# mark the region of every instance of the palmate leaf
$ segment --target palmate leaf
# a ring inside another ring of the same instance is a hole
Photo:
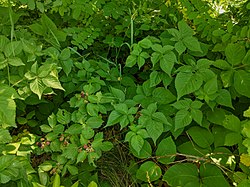
[[[178,100],[183,96],[187,94],[191,93],[199,89],[201,86],[203,82],[203,81],[202,77],[197,74],[195,74],[191,72],[179,72],[176,77],[175,81],[175,85],[177,92],[178,98],[177,98]]]

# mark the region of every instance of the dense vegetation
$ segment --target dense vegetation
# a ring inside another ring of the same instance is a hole
[[[233,186],[246,187],[250,186],[250,54],[250,1],[232,0],[118,0],[0,0],[0,186],[8,187],[61,187],[78,187],[141,186],[222,187]]]

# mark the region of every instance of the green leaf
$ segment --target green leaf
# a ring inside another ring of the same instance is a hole
[[[87,151],[84,150],[80,152],[77,157],[77,163],[82,162],[86,159],[88,154]]]
[[[138,154],[137,150],[133,149],[133,148],[130,144],[130,150],[135,157],[142,159],[146,158],[150,158],[152,155],[152,149],[150,143],[146,140],[144,140],[144,143],[142,148],[139,154]]]
[[[42,77],[42,82],[48,87],[49,87],[62,90],[65,91],[63,87],[61,86],[60,82],[57,77],[56,77],[49,75],[47,76],[43,78]]]
[[[246,54],[246,52],[245,47],[239,44],[231,44],[227,45],[227,46],[225,50],[225,54],[227,59],[229,63],[233,65],[237,65],[241,63]]]
[[[46,31],[46,29],[41,25],[37,23],[30,25],[29,27],[31,30],[32,31],[36,34],[43,36],[45,35]]]
[[[40,80],[42,79],[37,78],[33,80],[30,84],[30,88],[32,92],[38,95],[38,96],[40,100],[43,93],[46,88],[46,87],[42,81]]]
[[[216,98],[216,102],[221,105],[224,106],[228,107],[233,108],[232,103],[232,99],[229,91],[224,89],[222,89],[218,92],[218,96]]]
[[[218,89],[217,80],[217,76],[215,76],[215,77],[211,79],[207,82],[206,83],[204,86],[204,91],[207,95],[211,95],[216,93]]]
[[[176,113],[175,120],[175,131],[189,125],[192,121],[192,117],[189,111],[185,110],[180,110]]]
[[[86,108],[87,112],[90,116],[94,116],[97,117],[100,109],[98,105],[97,104],[89,103],[88,103]]]
[[[149,135],[151,137],[155,144],[156,144],[156,141],[160,136],[163,132],[164,128],[163,129],[163,124],[160,122],[154,121],[156,120],[148,119],[148,121],[146,123],[146,128]]]
[[[54,180],[53,179],[53,183],[52,187],[60,187],[60,176],[57,174],[56,173]]]
[[[153,87],[157,85],[161,82],[161,77],[159,75],[158,71],[152,71],[150,75],[150,87]]]
[[[133,149],[136,150],[138,154],[139,154],[144,144],[144,139],[139,135],[136,135],[132,136],[132,137],[130,141],[130,143]]]
[[[165,181],[171,186],[189,186],[196,187],[200,186],[198,176],[199,176],[197,167],[193,164],[189,163],[180,163],[172,166],[167,170],[163,177],[163,181]]]
[[[67,165],[67,168],[70,174],[73,175],[77,175],[78,173],[78,168],[75,166],[71,165]]]
[[[231,130],[232,131],[240,133],[241,131],[241,123],[238,117],[237,117],[233,115],[226,115],[222,125],[227,129]]]
[[[127,59],[126,60],[126,67],[132,67],[136,64],[137,58],[137,56],[135,55],[129,55]]]
[[[106,141],[102,143],[101,147],[100,147],[102,151],[109,151],[113,148],[113,144],[111,142],[107,141]]]
[[[8,61],[9,64],[13,66],[20,66],[25,65],[20,58],[16,57],[12,57],[14,58],[9,58]]]
[[[179,42],[175,43],[175,49],[178,53],[180,56],[186,49],[186,47],[182,41],[177,41]]]
[[[92,128],[97,128],[101,127],[103,122],[102,118],[98,116],[99,117],[92,117],[88,118],[88,120],[86,122],[87,125]]]
[[[137,171],[136,174],[136,178],[137,178],[145,182],[151,181],[150,182],[158,180],[161,176],[162,174],[161,169],[158,165],[151,161],[146,161],[148,162],[143,163]]]
[[[91,181],[88,186],[89,187],[98,187],[97,183],[93,181]]]
[[[4,51],[4,53],[6,57],[15,56],[19,55],[21,53],[22,49],[22,43],[19,41],[13,41],[9,43],[5,46]]]
[[[190,26],[183,20],[182,20],[178,22],[178,28],[183,38],[190,36],[191,36],[195,33],[194,32]]]
[[[176,146],[174,142],[171,137],[167,137],[169,138],[164,139],[158,144],[156,152],[157,160],[163,164],[168,164],[174,161],[175,159],[176,150]]]
[[[202,78],[196,74],[183,72],[179,72],[176,77],[175,81],[175,85],[177,92],[178,98],[177,98],[178,100],[183,96],[190,93],[194,92],[200,88],[203,82]]]
[[[71,120],[71,115],[67,110],[63,109],[59,109],[56,115],[57,119],[58,122],[62,124],[69,124]]]
[[[193,51],[197,51],[202,52],[200,44],[197,38],[196,38],[192,36],[188,36],[190,37],[185,37],[182,41],[185,46],[190,50]]]
[[[0,144],[2,144],[9,143],[12,139],[12,138],[8,130],[0,128]]]
[[[69,144],[63,151],[62,156],[66,157],[65,158],[73,160],[77,158],[76,157],[78,156],[78,148],[77,146],[73,144]]]
[[[203,114],[202,111],[196,109],[192,109],[191,111],[191,115],[194,121],[200,125],[202,125]]]
[[[185,98],[184,100],[180,100],[172,104],[171,105],[178,110],[184,109],[187,110],[189,109],[192,103],[192,100],[191,99],[187,99]]]
[[[210,145],[214,142],[214,138],[211,132],[208,130],[204,128],[198,126],[194,126],[190,128],[189,128],[187,132],[188,132],[188,133],[191,137],[194,142],[199,146],[202,148],[206,148],[210,147]]]
[[[160,59],[160,65],[161,69],[171,77],[171,73],[175,63],[177,62],[176,56],[175,56],[174,52],[171,51],[167,53]]]
[[[171,103],[176,100],[176,96],[171,93],[172,92],[167,89],[163,87],[158,87],[155,89],[154,90],[152,94],[152,96],[157,103],[160,104],[167,104]]]
[[[78,124],[74,124],[70,126],[70,127],[64,132],[72,135],[76,134],[80,134],[83,127],[82,125]]]
[[[86,139],[90,139],[94,137],[95,133],[93,129],[89,127],[86,127],[82,130],[81,135]]]
[[[16,105],[13,99],[8,98],[4,97],[0,97],[0,124],[1,124],[3,128],[12,127],[16,127],[15,119],[16,115]],[[1,92],[1,87],[0,89],[0,94]]]
[[[202,164],[200,168],[200,171],[201,183],[205,185],[204,186],[211,187],[215,186],[216,183],[216,187],[227,187],[231,186],[229,184],[224,177],[220,169],[214,165],[210,164]]]
[[[144,38],[144,39],[138,42],[138,43],[142,48],[146,48],[147,49],[151,47],[152,45],[151,39],[150,41],[148,38]]]
[[[112,87],[110,87],[110,90],[113,95],[118,99],[119,99],[120,102],[124,102],[125,100],[125,95],[123,91],[119,89]]]
[[[238,93],[249,98],[250,98],[250,94],[249,90],[250,86],[250,73],[246,71],[242,70],[238,70],[240,71],[236,71],[234,75],[234,87]]]
[[[105,127],[112,126],[120,122],[121,118],[123,115],[120,113],[114,110],[114,111],[111,112],[108,118],[108,119],[107,123]]]

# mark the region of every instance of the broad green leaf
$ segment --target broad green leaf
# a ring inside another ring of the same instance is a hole
[[[250,107],[245,111],[244,112],[243,116],[246,117],[250,118]]]
[[[139,154],[144,144],[144,139],[139,135],[136,135],[132,136],[132,137],[130,141],[130,143],[133,149],[136,150],[138,154]]]
[[[178,41],[175,45],[175,49],[178,53],[180,56],[186,49],[186,47],[182,41]]]
[[[4,51],[4,49],[9,42],[9,40],[6,36],[0,35],[0,51]]]
[[[128,113],[128,107],[125,103],[121,103],[114,106],[114,107],[116,111],[124,115],[127,115]]]
[[[174,161],[175,159],[176,150],[176,146],[174,142],[171,137],[167,137],[169,138],[164,139],[158,144],[156,152],[157,160],[163,164],[168,164]]]
[[[43,93],[46,88],[46,87],[42,81],[43,80],[41,80],[38,78],[34,79],[30,84],[30,87],[31,91],[37,95],[38,95],[38,96],[40,100]]]
[[[233,80],[234,70],[230,69],[232,70],[224,71],[222,71],[220,75],[223,85],[225,88],[229,87],[233,84]]]
[[[175,120],[175,131],[189,125],[192,121],[192,117],[189,111],[185,110],[180,110],[176,113]]]
[[[51,163],[47,161],[43,162],[43,163],[39,165],[39,168],[44,171],[50,171],[53,167]]]
[[[9,143],[12,139],[12,138],[8,130],[0,128],[0,144],[2,144]]]
[[[232,130],[230,131],[239,132],[240,134],[241,130],[241,123],[238,117],[237,117],[233,115],[226,115],[222,125],[227,129]]]
[[[3,128],[12,127],[16,127],[15,119],[16,113],[16,105],[13,99],[5,98],[1,99],[0,100],[0,124],[1,124]]]
[[[77,157],[77,163],[82,162],[86,159],[88,154],[87,151],[84,150],[80,152]]]
[[[194,141],[189,141],[187,142],[186,142],[182,144],[177,147],[178,153],[186,154],[187,155],[191,155],[199,157],[202,157],[207,154],[211,153],[211,149],[207,148],[206,149],[202,148],[197,145],[192,142]]]
[[[60,178],[59,174],[56,174],[53,181],[52,187],[60,187],[60,182],[61,184],[60,179]]]
[[[137,56],[133,55],[129,55],[127,59],[126,60],[126,67],[132,67],[136,64],[137,58]]]
[[[154,181],[158,180],[161,176],[162,175],[161,168],[155,163],[151,161],[146,161],[148,162],[143,163],[137,171],[136,174],[136,178],[137,178],[145,182],[150,181]]]
[[[178,110],[184,109],[187,110],[189,109],[192,103],[192,100],[191,99],[187,99],[185,98],[184,100],[180,100],[172,104],[172,106]]]
[[[197,38],[193,37],[194,36],[188,36],[190,37],[185,37],[182,41],[183,43],[189,50],[194,51],[198,51],[202,52],[200,44]]]
[[[140,153],[139,151],[139,155],[137,151],[138,150],[132,149],[134,148],[130,146],[130,150],[135,157],[142,159],[146,158],[150,158],[152,155],[152,149],[150,143],[146,140],[144,140],[143,148],[142,146]]]
[[[58,122],[62,124],[69,124],[71,119],[71,115],[67,110],[63,109],[59,109],[56,115],[57,119]]]
[[[114,147],[112,143],[108,141],[106,141],[102,143],[101,147],[100,147],[102,151],[109,151]]]
[[[87,112],[90,116],[94,116],[97,117],[100,110],[99,106],[97,104],[89,103],[88,103],[86,107]]]
[[[170,186],[179,186],[196,187],[200,186],[198,170],[196,166],[194,164],[190,163],[180,163],[172,166],[166,171],[163,177],[163,180],[167,182]]]
[[[118,99],[119,99],[120,102],[124,102],[125,100],[125,95],[123,91],[119,89],[112,87],[110,87],[110,90],[113,95]]]
[[[80,134],[83,127],[82,125],[78,124],[74,124],[70,126],[70,127],[64,132],[72,135],[76,134]]]
[[[157,71],[152,71],[150,75],[150,87],[153,87],[157,85],[161,82],[161,77],[159,76],[159,72]]]
[[[194,121],[200,125],[202,125],[203,114],[202,111],[201,111],[197,109],[192,109],[191,111],[191,115]]]
[[[250,94],[249,90],[250,86],[250,73],[246,71],[242,70],[239,70],[235,72],[234,77],[234,87],[238,93],[249,98],[250,98]]]
[[[225,52],[225,54],[227,59],[229,63],[233,65],[237,65],[241,63],[246,54],[246,52],[245,47],[239,44],[230,44],[226,47]]]
[[[20,58],[16,57],[12,57],[14,58],[8,58],[8,63],[13,66],[21,66],[25,65]]]
[[[167,53],[160,59],[160,65],[161,69],[171,77],[171,73],[175,63],[177,62],[176,56],[175,56],[174,52],[171,51]]]
[[[190,36],[191,36],[195,33],[194,32],[190,26],[183,20],[182,20],[178,22],[178,28],[183,38]]]
[[[224,60],[222,60],[220,59],[215,61],[211,64],[214,66],[218,68],[223,70],[227,70],[231,68],[230,64],[228,64],[228,62]]]
[[[218,93],[218,96],[216,98],[216,102],[221,105],[224,106],[228,107],[233,108],[232,103],[232,99],[229,91],[225,89],[221,89]]]
[[[171,93],[172,92],[167,89],[163,87],[158,87],[153,91],[152,95],[155,101],[159,104],[167,104],[171,103],[176,100],[176,96]]]
[[[157,62],[161,59],[162,55],[161,53],[155,52],[151,55],[151,61],[153,65],[154,66],[155,66]]]
[[[223,109],[217,108],[215,109],[213,110],[215,111],[209,111],[206,113],[207,117],[207,118],[210,122],[215,124],[220,125],[222,124],[225,118],[225,111]]]
[[[108,118],[108,119],[107,123],[105,127],[112,126],[120,122],[121,118],[123,115],[120,113],[114,110],[110,113],[110,114]]]
[[[53,75],[49,75],[46,77],[42,78],[42,82],[48,87],[49,87],[62,90],[64,91],[64,89],[61,85],[60,82],[57,77],[51,76]]]
[[[62,156],[66,157],[65,158],[73,160],[76,159],[76,158],[78,154],[78,146],[77,146],[73,144],[69,144],[63,151]]]
[[[22,49],[22,43],[19,41],[13,41],[9,43],[5,46],[4,51],[4,53],[6,57],[15,56],[19,55],[21,53]]]
[[[206,83],[204,86],[204,90],[207,95],[211,95],[216,93],[218,89],[217,80],[217,76],[215,76],[215,77],[211,79],[207,82]]]
[[[151,39],[150,41],[148,38],[144,38],[144,39],[138,42],[138,43],[142,48],[146,48],[147,49],[151,47],[152,45]]]
[[[73,175],[77,175],[78,173],[78,168],[75,166],[71,165],[67,165],[67,168],[70,174]]]
[[[101,126],[103,122],[102,118],[100,117],[90,117],[86,122],[87,125],[92,128],[97,128],[101,127]]]
[[[194,126],[190,128],[189,128],[187,132],[188,132],[188,133],[191,137],[194,142],[199,146],[202,148],[207,148],[213,143],[214,139],[214,138],[211,132],[208,130],[204,128],[198,126]]]
[[[163,132],[164,128],[163,129],[163,124],[160,122],[154,121],[156,120],[148,119],[148,121],[146,123],[146,128],[149,135],[152,139],[154,142],[155,144],[156,142],[156,141]]]
[[[203,82],[202,78],[196,74],[183,72],[179,72],[176,77],[175,81],[175,85],[177,92],[178,98],[177,98],[178,100],[183,96],[190,93],[194,92],[200,88]]]
[[[41,25],[37,23],[30,25],[29,27],[31,30],[32,31],[36,34],[41,35],[41,36],[45,35],[46,31],[46,29]]]
[[[61,61],[62,68],[66,75],[68,76],[72,69],[74,65],[72,59],[68,59],[68,60]]]
[[[220,169],[214,165],[210,164],[202,164],[200,168],[200,173],[201,183],[208,187],[214,187],[216,184],[216,187],[230,187],[229,183],[227,182],[222,173]]]
[[[93,129],[89,127],[86,127],[82,130],[81,135],[86,139],[90,139],[94,137],[95,133]]]
[[[89,187],[98,187],[97,183],[93,181],[91,181],[88,186]]]

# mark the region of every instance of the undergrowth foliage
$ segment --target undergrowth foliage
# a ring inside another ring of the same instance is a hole
[[[200,186],[217,187],[237,186],[241,187],[250,186],[250,90],[250,26],[249,21],[250,1],[154,0],[94,0],[44,0],[0,0],[0,167],[0,186],[50,187],[141,186],[189,186],[196,187]]]

